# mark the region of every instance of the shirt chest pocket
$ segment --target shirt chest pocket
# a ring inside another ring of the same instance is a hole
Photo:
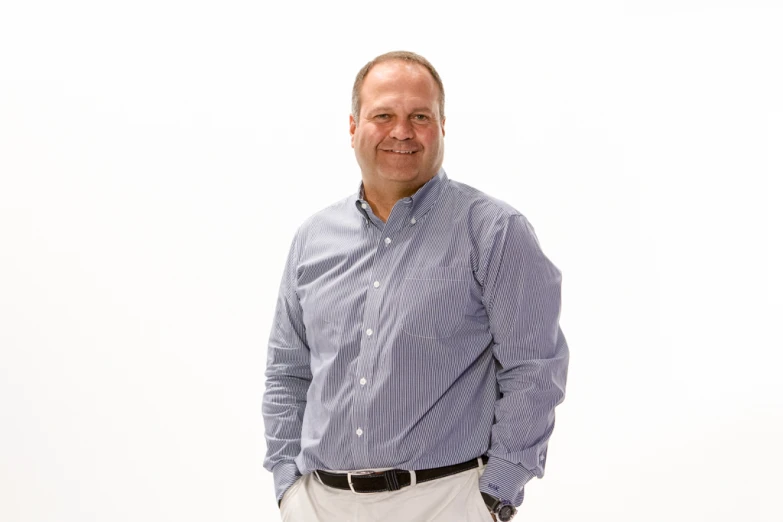
[[[401,284],[397,304],[399,315],[399,323],[403,332],[408,335],[421,338],[442,339],[451,337],[457,333],[464,322],[470,296],[471,272],[468,267],[431,267],[410,270]]]

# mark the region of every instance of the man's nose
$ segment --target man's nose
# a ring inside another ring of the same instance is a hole
[[[390,134],[391,137],[399,140],[412,139],[415,135],[412,124],[407,118],[402,118],[397,120]]]

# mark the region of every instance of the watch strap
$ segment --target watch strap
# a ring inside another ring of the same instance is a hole
[[[495,513],[497,508],[501,505],[502,501],[499,499],[482,491],[481,494],[484,501],[490,512]]]
[[[486,493],[481,492],[484,501],[487,507],[492,514],[497,517],[497,520],[504,522],[510,521],[517,513],[516,507],[509,502],[504,501]]]

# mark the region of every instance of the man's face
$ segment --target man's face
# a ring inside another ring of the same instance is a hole
[[[357,122],[352,115],[350,121],[351,142],[365,181],[372,185],[389,187],[389,183],[410,187],[420,186],[434,176],[440,168],[443,160],[445,122],[439,112],[439,92],[436,82],[423,66],[396,60],[375,65],[367,75],[360,92],[360,113]]]

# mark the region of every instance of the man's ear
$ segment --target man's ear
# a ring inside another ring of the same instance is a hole
[[[349,115],[349,130],[351,137],[351,144],[352,148],[354,147],[354,143],[356,127],[357,125],[353,115]]]
[[[446,120],[444,117],[441,122],[441,128],[442,134],[445,138],[445,124]]]

